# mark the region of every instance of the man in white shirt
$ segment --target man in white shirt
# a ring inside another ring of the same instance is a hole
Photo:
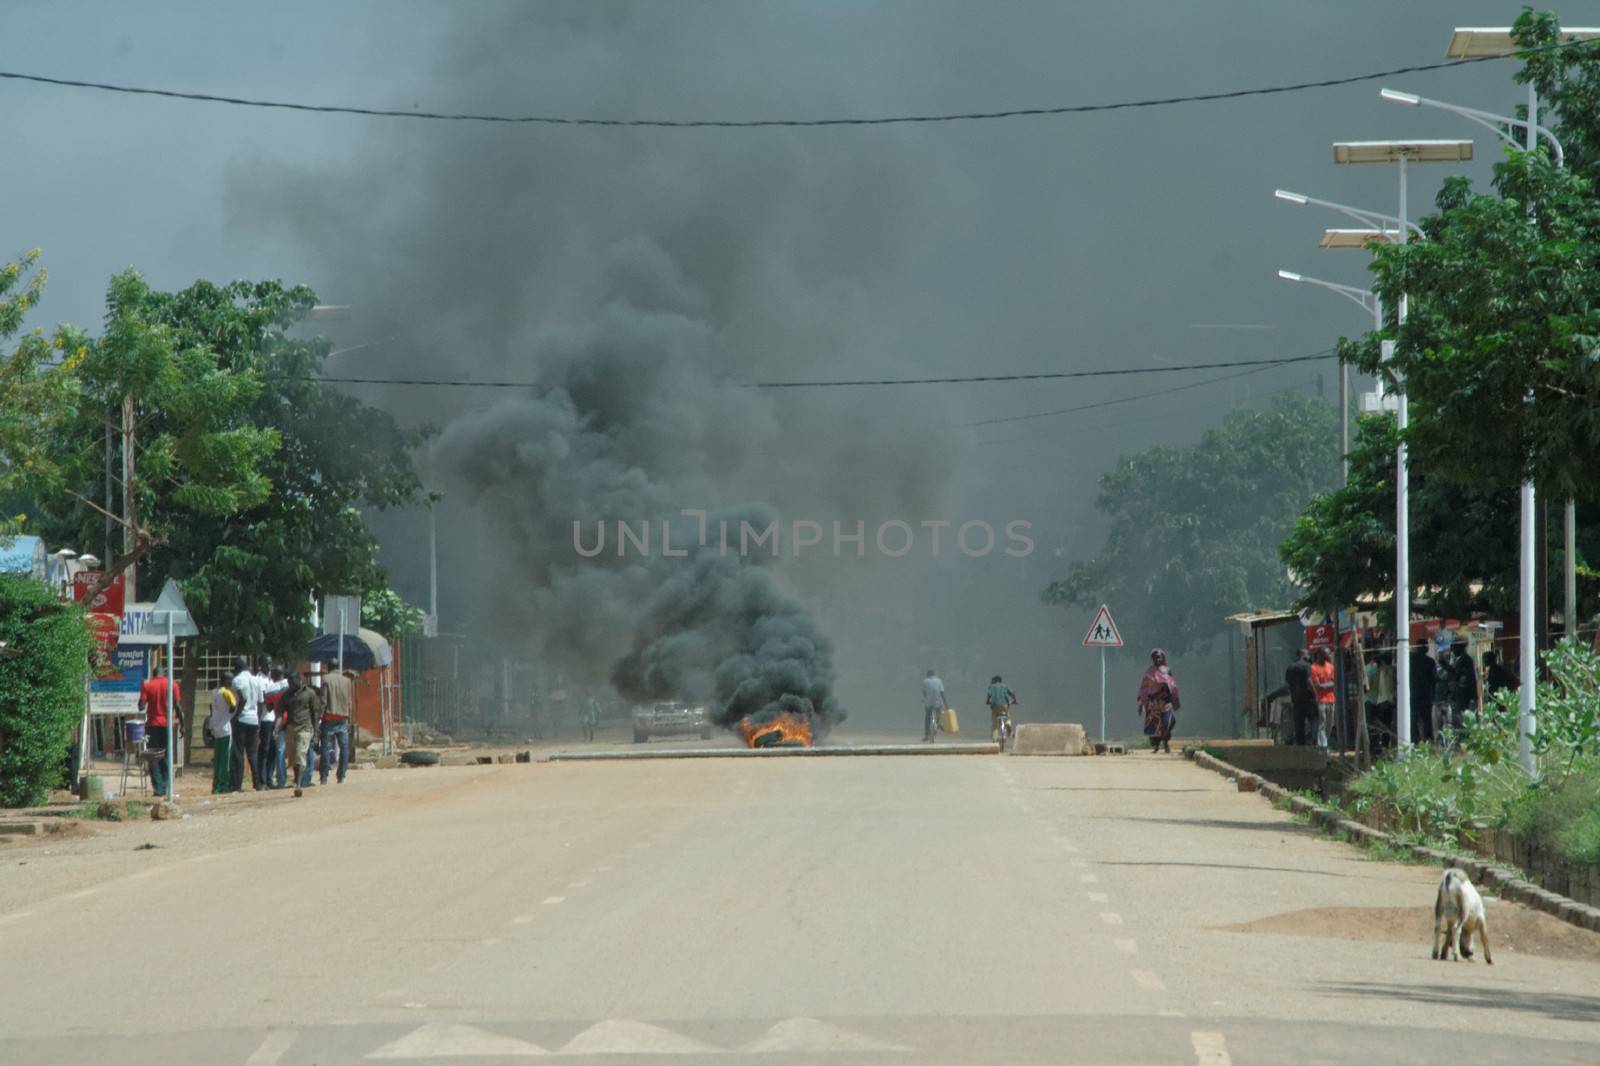
[[[281,677],[282,671],[273,668],[270,658],[262,658],[253,675],[260,688],[262,697],[259,712],[258,760],[260,779],[264,787],[278,789],[285,787],[287,776],[283,736],[276,707],[276,696],[286,690],[289,684]],[[279,675],[275,681],[273,675]]]
[[[934,670],[928,669],[922,683],[922,699],[925,721],[925,742],[933,743],[938,727],[938,717],[941,710],[948,708],[944,686],[941,679],[936,675]]]
[[[258,675],[251,670],[245,656],[236,656],[233,663],[235,672],[230,684],[239,700],[239,707],[233,725],[233,788],[242,791],[244,780],[244,766],[248,766],[251,785],[256,790],[262,790],[265,786],[259,754],[260,713],[264,694]]]

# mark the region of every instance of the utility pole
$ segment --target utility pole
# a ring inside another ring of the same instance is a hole
[[[109,568],[115,556],[114,545],[114,496],[113,492],[114,474],[114,458],[115,446],[114,435],[109,410],[105,429],[104,460],[104,521],[105,533],[103,547],[104,566]]]
[[[124,552],[130,554],[135,550],[137,515],[137,506],[134,477],[136,437],[133,400],[131,396],[124,396],[122,403],[122,468],[123,536]],[[137,601],[136,580],[137,564],[129,564],[125,569],[125,595],[128,602]]]

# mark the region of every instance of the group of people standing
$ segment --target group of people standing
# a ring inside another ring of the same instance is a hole
[[[320,780],[325,786],[335,768],[338,783],[344,782],[348,768],[354,720],[354,675],[324,664],[324,672],[312,675],[309,683],[299,669],[279,667],[264,659],[253,669],[242,655],[233,660],[234,674],[213,691],[205,729],[213,750],[213,794],[243,791],[247,768],[251,787],[257,791],[288,788],[291,780],[297,796],[310,786],[314,768],[320,762]]]

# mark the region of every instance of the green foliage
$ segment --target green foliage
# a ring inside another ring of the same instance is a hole
[[[1576,643],[1563,641],[1541,657],[1546,675],[1537,683],[1535,703],[1535,729],[1531,740],[1540,779],[1554,785],[1586,763],[1600,761],[1600,655]],[[1514,691],[1502,690],[1487,701],[1482,713],[1469,719],[1467,746],[1486,765],[1515,761],[1518,748],[1519,699]]]
[[[1508,810],[1507,827],[1532,842],[1536,849],[1554,853],[1570,864],[1600,864],[1600,760],[1576,764],[1572,771],[1561,778],[1527,790]]]
[[[94,643],[80,607],[59,602],[44,585],[21,575],[0,574],[0,641],[21,654],[0,656],[0,806],[29,806],[45,802],[50,789],[61,783],[68,744],[84,710],[86,676]]]
[[[1124,633],[1145,633],[1173,654],[1206,647],[1223,629],[1225,615],[1253,608],[1279,608],[1292,600],[1293,590],[1275,551],[1314,492],[1327,487],[1338,477],[1337,411],[1324,401],[1295,393],[1283,393],[1265,410],[1236,410],[1190,447],[1159,447],[1121,460],[1101,478],[1096,507],[1111,520],[1106,542],[1096,559],[1074,563],[1067,576],[1050,584],[1043,592],[1045,602],[1084,609],[1116,602]]]
[[[1395,537],[1394,472],[1398,432],[1391,417],[1370,415],[1359,420],[1350,458],[1349,483],[1313,499],[1278,549],[1284,562],[1301,584],[1295,607],[1327,611],[1370,597],[1388,596],[1394,585]],[[1467,614],[1474,610],[1509,611],[1516,607],[1517,510],[1514,489],[1489,490],[1430,475],[1424,467],[1414,466],[1410,477],[1411,575],[1415,587],[1428,589],[1431,611]]]
[[[381,634],[392,643],[404,636],[421,632],[425,615],[424,611],[407,603],[391,589],[385,587],[375,591],[364,594],[361,605],[361,625]]]

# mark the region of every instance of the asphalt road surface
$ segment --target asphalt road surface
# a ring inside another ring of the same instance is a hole
[[[1101,759],[1032,759],[989,756],[560,763],[353,773],[346,785],[223,811],[189,800],[190,820],[119,826],[94,838],[0,850],[0,1063],[239,1066],[390,1062],[505,1063],[522,1057],[602,1064],[648,1061],[784,1064],[1180,1064],[1600,1062],[1600,937],[1572,929],[1495,942],[1496,965],[1430,962],[1426,934],[1385,935],[1400,914],[1427,930],[1437,871],[1370,861],[1177,758],[1139,755]]]

